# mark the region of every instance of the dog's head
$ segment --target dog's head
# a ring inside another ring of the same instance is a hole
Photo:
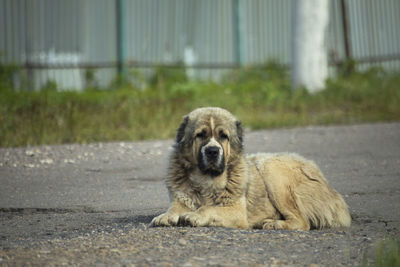
[[[202,173],[213,177],[221,175],[226,169],[228,165],[242,153],[243,131],[239,121],[229,112],[220,108],[212,108],[200,108],[193,111],[184,117],[183,121],[179,127],[176,139],[176,148],[185,159],[190,162],[191,168],[198,168]]]

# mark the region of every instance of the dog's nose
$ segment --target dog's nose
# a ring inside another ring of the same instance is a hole
[[[211,146],[206,148],[205,153],[208,158],[212,158],[214,159],[218,157],[219,153],[219,148],[215,146]]]

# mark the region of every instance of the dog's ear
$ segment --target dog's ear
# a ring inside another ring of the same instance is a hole
[[[240,151],[243,149],[243,129],[241,125],[241,122],[240,121],[236,121],[236,127],[237,141],[235,142]]]
[[[189,118],[186,114],[186,116],[184,116],[183,120],[179,127],[177,131],[176,139],[176,143],[178,143],[178,144],[182,141],[183,141],[185,134],[185,130],[189,120]]]
[[[243,129],[241,125],[241,122],[240,121],[236,121],[236,127],[237,135],[239,139],[240,143],[244,142],[243,141]]]

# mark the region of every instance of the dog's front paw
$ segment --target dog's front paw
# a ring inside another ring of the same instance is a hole
[[[262,229],[277,230],[301,230],[306,231],[310,229],[310,225],[306,223],[298,220],[272,220],[268,219],[270,220],[264,220]]]
[[[268,230],[276,230],[281,229],[284,227],[280,224],[282,224],[282,221],[277,220],[267,219],[268,220],[264,220],[262,227],[263,229]]]
[[[196,227],[207,226],[207,221],[205,217],[195,212],[188,212],[190,213],[186,213],[179,217],[178,224],[180,226],[187,226]]]
[[[178,224],[179,216],[179,215],[174,213],[170,213],[166,212],[168,213],[164,213],[154,218],[153,219],[150,224],[150,227],[165,226],[175,226]]]

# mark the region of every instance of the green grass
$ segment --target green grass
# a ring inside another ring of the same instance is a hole
[[[362,265],[363,266],[392,267],[400,267],[400,237],[396,237],[398,238],[390,238],[383,240],[380,241],[377,246],[375,252],[375,256],[373,264],[371,263],[368,264],[367,261],[366,256],[364,259]]]
[[[164,139],[173,137],[183,115],[195,108],[205,106],[219,106],[229,110],[240,118],[245,126],[254,129],[307,125],[344,124],[383,121],[400,121],[400,74],[388,73],[376,69],[365,72],[356,72],[327,81],[325,90],[315,94],[310,94],[305,90],[291,90],[289,75],[285,69],[275,64],[268,64],[262,69],[242,69],[234,71],[218,83],[210,81],[189,81],[186,77],[183,69],[170,69],[158,68],[152,78],[145,81],[145,89],[136,87],[117,79],[106,89],[89,88],[81,92],[73,91],[57,91],[55,83],[50,83],[42,91],[31,91],[13,88],[9,81],[10,73],[5,72],[10,70],[0,66],[0,147],[28,146],[47,144],[76,143],[85,143],[124,140]]]
[[[376,260],[376,264],[377,266],[388,267],[399,267],[400,265],[400,237],[396,240],[390,239],[380,243],[377,250]]]

